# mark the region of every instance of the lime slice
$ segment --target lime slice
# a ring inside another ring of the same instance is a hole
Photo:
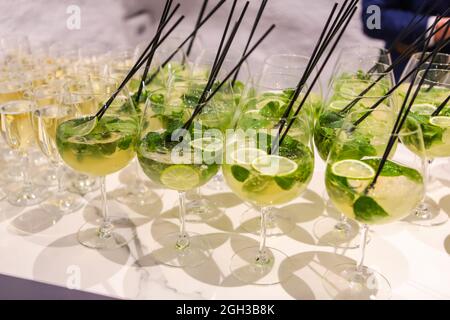
[[[92,117],[94,118],[89,118],[84,122],[71,128],[71,129],[75,134],[75,136],[82,137],[80,136],[85,136],[89,134],[94,130],[98,123],[98,118],[96,117]]]
[[[191,147],[207,152],[219,152],[221,151],[223,147],[223,143],[221,139],[210,137],[204,137],[206,138],[202,138],[196,139],[190,142]]]
[[[264,151],[260,149],[254,148],[242,148],[233,152],[230,157],[233,162],[239,164],[246,166],[247,165],[251,165],[253,161],[257,158],[268,154]]]
[[[330,110],[338,112],[344,109],[350,102],[343,100],[338,100],[330,103],[328,107]]]
[[[359,180],[364,180],[373,178],[375,176],[375,172],[373,168],[367,164],[361,161],[357,160],[343,160],[333,164],[332,169],[333,174],[350,179]]]
[[[256,158],[252,163],[253,169],[264,175],[271,176],[284,176],[292,174],[296,171],[298,167],[297,163],[285,157],[278,156],[274,155],[266,155]]]
[[[182,191],[192,190],[198,186],[200,182],[200,177],[197,171],[191,167],[186,165],[174,165],[165,169],[161,174],[160,179],[163,184],[169,188]]]
[[[434,112],[436,108],[434,105],[426,103],[421,103],[423,104],[414,104],[411,108],[411,112],[421,115],[430,115]]]
[[[449,128],[450,126],[450,117],[448,116],[436,116],[430,118],[429,122],[434,125],[437,126],[445,128]]]

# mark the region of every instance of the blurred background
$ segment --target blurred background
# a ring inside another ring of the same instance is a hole
[[[0,36],[28,36],[33,46],[44,47],[57,43],[70,47],[84,47],[105,50],[133,47],[150,39],[154,31],[165,0],[6,0],[1,0],[0,5]],[[331,8],[335,0],[272,0],[268,2],[259,31],[263,31],[266,26],[277,23],[277,28],[267,41],[252,55],[250,62],[251,67],[257,66],[269,55],[279,53],[294,53],[302,55],[309,55]],[[228,2],[202,29],[199,36],[204,47],[214,47],[220,38],[231,1]],[[362,13],[357,13],[339,46],[357,45],[370,46],[383,46],[382,42],[371,39],[364,35],[360,17]],[[188,31],[195,23],[202,0],[181,0],[182,11],[186,18],[181,29]],[[251,0],[250,12],[235,42],[240,48],[244,44],[259,6],[260,0]],[[79,28],[67,28],[68,21],[74,13],[79,7],[80,23]],[[218,0],[211,0],[208,7],[212,7]]]

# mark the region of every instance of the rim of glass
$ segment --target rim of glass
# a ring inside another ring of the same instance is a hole
[[[0,105],[0,113],[5,114],[19,114],[27,112],[31,112],[35,110],[36,106],[34,102],[30,100],[12,100],[14,101],[9,101]],[[4,109],[7,109],[12,106],[16,106],[20,104],[22,104],[28,106],[28,110],[24,111],[9,112],[6,110]]]
[[[386,94],[384,95],[372,95],[370,94],[374,89],[380,87],[378,86],[383,86],[383,89],[386,89],[386,93],[388,91],[390,86],[389,85],[385,85],[380,81],[379,80],[374,87],[372,87],[368,93],[362,96],[359,94],[362,92],[360,92],[353,94],[348,94],[350,93],[340,91],[338,94],[341,96],[351,98],[363,98],[361,99],[367,98],[365,99],[380,98],[388,97],[391,96]],[[371,84],[375,83],[375,81],[367,80],[362,80],[356,79],[350,78],[352,79],[345,80],[347,84],[348,82],[353,83],[359,83],[363,82],[367,84],[366,88],[370,86]],[[384,74],[386,77],[391,76],[389,75],[391,74],[388,73]]]
[[[306,56],[293,53],[282,53],[280,54],[275,54],[268,57],[264,60],[264,64],[274,67],[277,67],[285,69],[302,69],[306,68],[306,64],[309,62],[310,58]],[[283,57],[292,58],[302,60],[303,60],[307,63],[303,66],[294,67],[292,66],[288,66],[277,64],[273,62],[270,61],[273,59],[277,58],[281,58]]]
[[[393,116],[392,121],[392,126],[393,126],[398,115],[393,111],[388,110],[370,109],[366,109],[364,110],[360,110],[349,112],[344,119],[344,124],[341,129],[345,131],[345,124],[348,124],[351,128],[351,123],[355,120],[361,118],[359,117],[367,113],[371,113],[376,112],[389,114]],[[406,122],[404,124],[401,130],[397,133],[392,134],[392,129],[384,135],[385,136],[391,136],[401,137],[419,134],[422,134],[421,126],[415,118],[408,117],[406,121],[409,121],[414,124],[415,128],[414,130],[405,131]],[[353,118],[352,115],[359,115]]]
[[[447,83],[434,81],[427,79],[428,78],[425,79],[426,83],[431,83],[437,85],[443,86],[448,89],[450,89],[450,69],[433,68],[429,70],[427,76],[429,76],[431,72],[438,72],[447,73],[447,74],[446,78],[448,82]],[[419,70],[418,74],[417,72],[418,79],[422,79],[425,72],[427,72],[427,70]]]

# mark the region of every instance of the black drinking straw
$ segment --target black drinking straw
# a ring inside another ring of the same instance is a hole
[[[202,5],[196,22],[195,29],[199,29],[198,28],[202,20],[203,16],[208,4],[208,0],[204,0]],[[186,53],[186,56],[189,57],[191,53],[197,34],[197,32],[195,32],[189,43]]]
[[[346,113],[358,103],[362,98],[366,94],[380,81],[390,72],[396,67],[405,61],[410,56],[413,51],[417,49],[418,44],[425,38],[426,38],[428,33],[433,30],[438,21],[442,20],[443,16],[441,14],[435,21],[434,25],[431,26],[426,30],[422,34],[409,48],[394,61],[392,65],[387,68],[382,75],[381,75],[375,80],[365,89],[358,95],[358,97],[353,100],[344,108],[338,112],[341,114]],[[429,36],[433,36],[445,27],[446,27],[446,24],[442,26],[431,32]],[[445,14],[450,11],[450,8],[445,11]]]
[[[211,72],[208,81],[200,98],[191,116],[182,128],[187,129],[189,128],[195,118],[200,112],[203,108],[203,105],[207,97],[207,96],[216,80],[216,79],[226,57],[233,41],[241,24],[249,5],[249,1],[247,1],[244,6],[243,10],[241,12],[240,16],[235,24],[227,41],[225,45],[222,50],[223,44],[227,31],[230,19],[227,21],[227,25],[221,41],[215,63],[213,64]],[[233,8],[230,15],[231,17],[234,10]]]
[[[245,56],[248,50],[256,30],[261,18],[267,4],[268,0],[262,0],[261,5],[259,9],[252,27],[249,37],[242,55],[242,57]],[[238,77],[240,70],[240,66],[236,71],[233,78],[232,82],[232,86],[233,88]]]
[[[223,79],[215,88],[207,98],[204,103],[202,107],[213,98],[213,97],[223,86],[234,74],[248,58],[264,40],[273,30],[276,26],[275,24],[272,24],[258,40],[253,46],[247,53],[244,57],[242,57],[236,65]]]
[[[225,2],[227,0],[221,0],[207,15],[201,22],[198,27],[193,30],[190,35],[185,38],[181,43],[169,56],[152,75],[147,79],[146,78],[145,84],[148,84],[157,76],[161,69],[163,69],[171,60],[181,49],[198,31],[214,14]]]
[[[314,64],[316,60],[315,57],[319,55],[318,53],[328,37],[325,37],[329,28],[331,21],[338,6],[338,3],[335,3],[329,15],[311,55],[307,65],[303,74],[299,81],[293,94],[291,94],[289,104],[284,113],[282,117],[275,127],[279,130],[277,140],[285,124],[294,104],[305,84],[308,78],[314,67]],[[330,29],[331,30],[336,26],[337,18],[342,15],[343,10],[347,3],[347,0],[346,0],[337,15]]]
[[[329,52],[318,71],[311,84],[307,90],[295,112],[293,119],[290,120],[284,132],[283,132],[279,141],[275,147],[281,145],[287,134],[295,121],[295,117],[297,117],[310,94],[314,86],[317,82],[326,65],[327,65],[329,60],[333,54],[336,48],[347,28],[357,10],[356,4],[357,1],[351,3],[351,9],[348,15],[345,13],[344,18],[337,26],[338,29],[341,28],[338,36],[332,46]],[[333,34],[337,34],[334,32],[333,30]],[[332,38],[329,39],[331,42]]]
[[[133,67],[133,68],[137,66],[141,61],[148,57],[148,53],[153,45],[156,41],[156,38],[154,37],[147,46],[141,54],[140,56],[135,63]],[[172,11],[169,15],[165,21],[162,26],[164,29],[177,11],[180,6],[179,7],[179,3]]]
[[[404,100],[401,108],[395,123],[386,148],[379,165],[373,180],[368,186],[365,191],[366,195],[371,189],[373,189],[382,171],[384,166],[395,143],[398,137],[397,137],[407,118],[413,104],[421,88],[425,81],[426,76],[431,68],[431,64],[429,64],[426,69],[423,76],[418,85],[411,99],[409,99],[409,94],[411,93],[412,89],[415,84],[415,80],[412,82],[410,84],[407,95]],[[446,42],[442,38],[438,45],[431,54],[434,56],[439,52],[441,46]],[[414,79],[416,79],[418,73],[419,67],[416,67]],[[421,58],[423,63],[426,47]],[[406,107],[407,103],[409,105]]]
[[[173,0],[166,0],[166,3],[162,14],[160,19],[155,37],[155,40],[152,47],[151,48],[151,53],[148,58],[145,67],[144,72],[142,76],[136,96],[135,101],[136,99],[136,103],[139,103],[140,98],[144,85],[144,81],[146,78],[151,64],[155,53],[156,51],[157,45],[160,39],[160,34],[162,34],[158,31],[161,30],[163,25],[167,18],[168,13],[171,7]],[[181,5],[179,4],[177,4],[176,10]]]
[[[395,86],[394,86],[382,97],[373,105],[370,107],[368,112],[363,115],[357,120],[354,122],[354,126],[356,126],[360,124],[365,119],[370,115],[370,110],[376,109],[383,101],[393,93],[407,80],[421,67],[431,59],[432,59],[436,56],[432,53],[435,51],[433,51],[420,62],[419,61],[418,65],[400,79]],[[442,44],[437,46],[436,48],[438,51],[445,47],[446,45],[450,44],[450,38],[443,43]]]
[[[299,96],[301,91],[315,68],[321,57],[344,22],[348,19],[348,24],[356,11],[356,5],[357,1],[354,0],[347,6],[348,1],[346,0],[331,24],[331,21],[338,5],[336,2],[334,5],[311,56],[305,71],[300,80],[293,95],[291,95],[289,104],[279,122],[275,127],[278,129],[278,133],[271,147],[270,153],[276,152],[279,146],[283,141],[293,122],[292,119],[290,122],[284,133],[282,133],[283,129],[295,103]],[[345,26],[336,42],[323,65],[310,89],[312,88],[319,77],[341,37],[347,26]],[[296,111],[297,115],[304,103],[303,102]],[[309,89],[307,96],[311,91]]]
[[[450,94],[439,106],[432,114],[431,116],[438,116],[439,114],[448,103],[450,100]]]
[[[214,82],[217,75],[216,73],[216,69],[218,69],[218,63],[220,59],[225,41],[228,33],[229,27],[231,23],[237,3],[237,0],[233,0],[233,3],[227,19],[225,27],[215,56],[207,83],[199,99],[199,103],[202,103],[208,93],[208,92],[210,88]]]
[[[124,87],[128,82],[141,67],[151,54],[151,52],[141,59],[138,59],[138,61],[131,69],[122,82],[116,90],[103,106],[98,111],[95,116],[100,119],[109,107],[114,100],[118,94]],[[170,35],[181,22],[185,18],[182,15],[175,23],[171,28],[165,35],[162,40],[159,41],[157,45],[158,46]],[[155,42],[156,34],[152,41]],[[158,34],[162,32],[162,30],[158,30]]]

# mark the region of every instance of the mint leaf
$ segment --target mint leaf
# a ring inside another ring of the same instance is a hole
[[[240,182],[244,182],[249,176],[250,174],[249,170],[238,165],[234,165],[231,167],[231,171],[233,176],[236,180]]]
[[[389,177],[404,176],[415,182],[422,183],[423,179],[422,175],[416,170],[396,163],[389,160],[387,160],[384,165],[380,175],[381,176]],[[374,170],[378,170],[379,165],[382,159],[368,159],[362,160],[366,163],[371,166]]]
[[[296,180],[294,177],[290,176],[284,177],[280,177],[276,176],[275,178],[274,176],[274,180],[281,189],[285,190],[289,190],[293,187],[296,182]]]
[[[277,117],[280,105],[281,104],[277,101],[270,101],[262,108],[261,109],[259,113],[264,117],[273,118]]]
[[[374,222],[381,219],[389,216],[389,214],[374,200],[370,197],[366,196],[362,196],[357,199],[353,205],[353,209],[355,216],[358,221],[365,222]]]

